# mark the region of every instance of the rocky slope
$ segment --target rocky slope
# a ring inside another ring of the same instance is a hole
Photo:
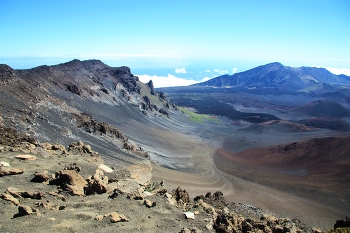
[[[229,181],[213,167],[212,156],[222,137],[232,134],[233,127],[225,119],[199,123],[193,122],[173,104],[168,101],[164,93],[155,90],[151,81],[144,85],[127,67],[110,67],[97,60],[82,61],[74,60],[57,66],[43,66],[27,70],[15,70],[6,65],[0,65],[0,156],[1,166],[0,173],[1,213],[3,217],[0,223],[1,231],[21,232],[26,231],[43,231],[70,232],[96,231],[109,232],[116,229],[125,232],[141,231],[146,232],[240,232],[254,231],[279,232],[312,232],[311,228],[296,219],[283,219],[253,206],[226,201],[221,191],[228,190],[232,193],[232,185],[236,180]],[[287,124],[283,121],[275,120],[270,124],[260,123],[262,128],[283,130],[293,128],[296,133],[306,131],[297,124]],[[151,179],[152,166],[160,178],[168,179],[172,191],[168,190],[161,181]],[[173,184],[173,180],[197,190],[195,197]],[[198,189],[208,191],[207,186],[213,194],[198,196]],[[171,169],[182,174],[178,177],[171,177]],[[169,169],[164,173],[159,173],[158,165]],[[206,181],[198,184],[198,177]],[[255,114],[247,114],[258,119]],[[245,131],[233,131],[241,134]]]
[[[108,232],[114,231],[133,232],[241,232],[320,232],[320,230],[312,229],[296,219],[280,218],[267,214],[258,208],[238,203],[227,202],[220,191],[190,198],[189,193],[179,187],[173,190],[168,190],[163,180],[151,182],[152,174],[152,168],[148,160],[123,168],[109,168],[98,154],[90,146],[80,142],[71,142],[67,150],[63,145],[57,144],[22,141],[21,135],[16,135],[11,145],[3,141],[0,156],[0,187],[1,193],[0,212],[2,217],[0,221],[0,230],[4,232]]]
[[[133,75],[128,67],[110,67],[98,60],[90,60],[84,61],[74,60],[69,62],[53,66],[42,66],[26,70],[15,70],[6,65],[0,65],[0,78],[1,82],[0,89],[0,107],[3,124],[26,134],[40,141],[46,141],[55,142],[67,145],[72,140],[85,141],[93,145],[99,145],[96,150],[114,160],[138,160],[134,155],[144,157],[148,155],[140,146],[131,140],[119,129],[115,125],[115,121],[125,121],[129,119],[137,119],[144,120],[151,117],[169,118],[169,110],[176,110],[176,106],[168,102],[164,94],[154,90],[152,80],[147,84],[140,82],[137,76]]]

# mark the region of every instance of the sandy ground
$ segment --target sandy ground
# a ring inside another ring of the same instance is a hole
[[[194,168],[191,174],[191,169],[184,171],[170,169],[155,165],[153,167],[153,180],[165,180],[168,186],[174,188],[180,185],[184,189],[188,191],[192,197],[208,192],[214,192],[219,190],[223,192],[228,201],[247,204],[261,208],[268,213],[274,214],[280,217],[297,218],[309,226],[316,227],[327,230],[333,227],[335,220],[344,218],[347,213],[332,206],[318,202],[314,198],[312,192],[304,192],[302,196],[290,189],[277,188],[269,185],[263,185],[239,176],[235,176],[235,173],[228,174],[218,169],[213,162],[213,158],[216,152],[218,141],[223,140],[224,137],[211,137],[211,140],[216,140],[216,143],[206,140],[197,136],[185,135],[181,137],[171,137],[172,144],[179,145],[183,145],[183,148],[194,148],[187,153],[191,155],[191,161],[200,171]],[[291,134],[294,136],[285,136],[280,139],[273,142],[263,138],[264,135],[257,136],[253,134],[250,135],[246,133],[236,137],[236,150],[243,150],[250,147],[259,147],[270,144],[279,144],[284,142],[313,137],[318,133],[311,132],[308,137],[306,134]],[[252,177],[254,177],[254,173],[247,171]],[[290,185],[296,185],[294,179]],[[289,181],[285,180],[287,186]],[[276,177],[271,177],[271,179],[276,179]],[[257,146],[254,141],[258,142]],[[257,172],[256,176],[260,176]],[[231,140],[235,137],[230,137]]]

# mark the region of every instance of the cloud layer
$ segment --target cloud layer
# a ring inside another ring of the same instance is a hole
[[[350,69],[342,68],[344,69],[333,68],[325,67],[325,69],[326,69],[332,73],[338,75],[343,74],[349,76],[350,76]]]
[[[175,69],[175,73],[187,73],[186,69],[185,68],[185,67],[181,68],[177,68]]]
[[[169,74],[167,76],[163,76],[151,75],[143,74],[145,75],[136,75],[139,77],[140,81],[146,83],[152,80],[155,88],[162,87],[182,86],[186,86],[191,85],[197,83],[206,81],[210,79],[209,77],[206,77],[200,80],[191,80],[177,77],[173,75]]]

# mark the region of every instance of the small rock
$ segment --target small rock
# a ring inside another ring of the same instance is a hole
[[[53,217],[49,218],[50,221],[54,221],[57,220]]]
[[[4,161],[0,161],[0,167],[10,167],[10,164],[9,163]]]
[[[149,208],[156,206],[156,202],[153,202],[149,200],[145,199],[144,201],[144,205]]]
[[[188,219],[195,219],[195,216],[193,212],[183,212],[187,220]]]
[[[110,218],[111,223],[124,222],[126,222],[130,220],[126,218],[123,214],[119,214],[115,212],[113,212],[106,215],[111,217]]]
[[[317,228],[312,228],[313,232],[316,233],[322,233],[323,231],[321,229]]]
[[[199,214],[199,211],[194,211],[194,214],[197,215]]]
[[[102,164],[97,168],[105,172],[109,173],[113,172],[113,169],[112,169],[107,166],[103,164]]]
[[[72,163],[68,165],[63,169],[66,170],[73,170],[77,172],[78,174],[81,170],[81,168],[78,164],[77,166],[77,163]]]
[[[23,174],[25,170],[26,169],[18,168],[2,167],[1,167],[0,168],[0,177],[8,175],[12,175]]]
[[[25,155],[19,155],[15,156],[15,158],[23,160],[37,160],[37,158],[35,156],[27,154],[23,154]]]
[[[143,194],[144,197],[150,196],[154,195],[153,194],[147,191],[144,191]]]
[[[104,217],[103,215],[97,215],[95,218],[95,220],[100,221],[102,221]]]
[[[17,199],[10,194],[4,193],[6,194],[1,194],[0,197],[5,200],[9,201],[16,205],[18,205],[21,203],[17,200],[19,199]]]

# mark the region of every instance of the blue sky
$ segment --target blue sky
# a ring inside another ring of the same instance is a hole
[[[141,80],[154,79],[155,86],[174,85],[185,85],[215,77],[221,74],[239,72],[261,65],[277,61],[288,66],[314,66],[325,67],[336,73],[345,73],[350,75],[350,0],[247,0],[243,1],[227,0],[177,0],[156,0],[152,1],[142,0],[95,0],[0,0],[0,63],[4,63],[16,68],[29,68],[44,64],[51,65],[75,59],[99,59],[111,66],[129,66],[134,74],[139,75]]]

